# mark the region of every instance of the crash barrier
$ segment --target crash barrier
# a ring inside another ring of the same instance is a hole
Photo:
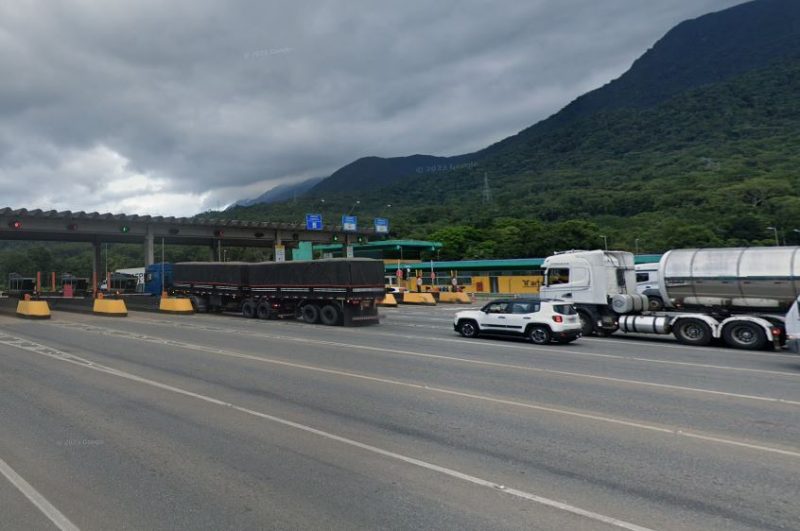
[[[404,292],[402,298],[402,304],[427,305],[431,306],[436,305],[436,301],[431,293],[408,292]]]
[[[194,314],[194,309],[189,298],[161,297],[159,305],[159,311],[163,313],[182,314]]]
[[[48,319],[52,316],[47,301],[37,300],[27,300],[20,300],[17,305],[16,313],[18,317],[33,319]]]
[[[394,295],[390,293],[385,295],[383,299],[377,302],[377,305],[381,307],[397,307],[398,303]]]
[[[438,301],[442,303],[463,304],[471,304],[472,301],[467,293],[461,292],[440,292]]]
[[[126,305],[124,300],[120,299],[110,299],[104,298],[101,293],[98,298],[94,299],[93,306],[93,313],[99,315],[124,317],[128,314]]]

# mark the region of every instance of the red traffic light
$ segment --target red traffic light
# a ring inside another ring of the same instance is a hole
[[[22,225],[21,221],[17,220],[13,220],[8,223],[9,228],[16,230],[21,229]]]

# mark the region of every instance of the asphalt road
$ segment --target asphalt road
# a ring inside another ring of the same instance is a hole
[[[213,315],[173,316],[133,312],[126,319],[56,312],[50,321],[30,321],[0,314],[0,529],[693,529],[800,529],[800,357],[781,352],[744,352],[721,348],[688,348],[669,341],[628,338],[584,338],[573,344],[537,347],[522,341],[460,338],[451,329],[452,307],[384,309],[382,325],[351,329]]]

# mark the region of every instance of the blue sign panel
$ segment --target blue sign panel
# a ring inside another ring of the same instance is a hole
[[[342,226],[344,231],[349,232],[357,232],[357,216],[348,216],[346,215],[342,217]]]
[[[306,230],[322,230],[323,228],[322,218],[321,214],[306,214]]]
[[[379,234],[387,234],[389,231],[389,220],[385,218],[374,218],[374,224],[375,232]]]

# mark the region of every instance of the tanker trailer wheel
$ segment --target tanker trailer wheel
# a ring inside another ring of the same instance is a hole
[[[673,333],[677,340],[683,344],[699,346],[706,346],[712,341],[712,333],[710,327],[703,321],[696,319],[681,319],[673,326]]]
[[[332,304],[327,304],[321,308],[320,313],[320,319],[322,323],[329,326],[333,326],[338,325],[340,321],[341,313],[339,309],[336,305]]]
[[[724,327],[722,335],[726,344],[735,348],[749,350],[759,350],[764,349],[767,343],[767,338],[762,328],[754,323],[743,321],[735,321]]]
[[[253,301],[249,299],[243,302],[241,311],[243,316],[247,318],[252,318],[256,317],[256,305]]]
[[[300,311],[303,320],[307,323],[313,324],[319,322],[320,314],[320,310],[318,306],[314,304],[311,303],[303,305]]]

